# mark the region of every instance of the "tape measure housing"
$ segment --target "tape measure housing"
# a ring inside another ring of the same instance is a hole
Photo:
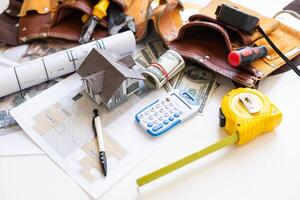
[[[244,144],[250,141],[259,135],[263,133],[271,131],[277,126],[278,126],[282,119],[282,114],[277,108],[269,99],[267,96],[258,91],[254,89],[246,88],[239,88],[231,91],[223,97],[221,105],[220,114],[220,126],[225,128],[228,134],[232,134],[237,133],[239,137],[237,144],[240,145]]]

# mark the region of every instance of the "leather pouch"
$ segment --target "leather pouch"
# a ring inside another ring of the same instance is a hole
[[[25,0],[20,13],[21,18],[20,23],[20,31],[19,38],[20,42],[26,42],[33,39],[43,38],[47,38],[47,37],[63,39],[74,41],[78,41],[83,25],[81,18],[84,14],[91,15],[95,2],[90,0]],[[152,0],[139,1],[129,0],[125,1],[121,0],[111,0],[115,3],[120,6],[125,13],[126,14],[134,17],[137,28],[137,32],[136,34],[137,40],[141,40],[145,36],[148,14],[148,10]],[[102,19],[97,27],[93,36],[94,39],[99,39],[107,36],[107,17]]]
[[[93,5],[87,0],[25,0],[22,6],[20,14],[20,27],[19,38],[20,42],[26,42],[34,39],[45,38],[53,38],[64,39],[73,41],[77,41],[79,38],[83,24],[81,21],[81,17],[85,14],[91,14]],[[106,32],[101,22],[101,24],[96,31],[97,33],[97,37],[101,38],[107,36]]]
[[[187,24],[182,22],[179,13],[182,8],[180,4],[168,4],[157,21],[156,26],[161,36],[169,47],[174,50],[179,52],[183,56],[200,64],[245,86],[251,87],[255,87],[257,82],[284,64],[283,60],[274,52],[258,32],[251,35],[246,34],[220,23],[216,21],[214,13],[218,5],[225,3],[239,8],[244,11],[260,18],[260,24],[274,42],[286,56],[292,59],[300,53],[299,49],[300,43],[299,33],[291,28],[284,25],[273,19],[264,17],[255,12],[236,4],[226,1],[214,0],[207,6],[201,10],[199,15],[192,16]],[[235,48],[248,45],[265,45],[268,49],[268,56],[253,63],[251,65],[236,69],[231,67],[227,61],[228,53]]]
[[[0,28],[1,26],[0,33],[0,43],[12,45],[18,45],[18,33],[19,27],[18,16],[17,16],[20,10],[21,6],[21,1],[14,0],[10,0],[9,6],[8,7],[0,16]]]
[[[296,0],[293,1],[283,8],[283,10],[282,10],[275,14],[276,15],[272,18],[276,19],[277,16],[281,14],[288,14],[292,17],[299,20],[300,23],[300,1]],[[286,64],[284,65],[272,73],[272,75],[277,75],[275,74],[283,73],[290,70],[291,68]],[[291,60],[294,65],[296,66],[300,66],[300,55],[297,56]]]

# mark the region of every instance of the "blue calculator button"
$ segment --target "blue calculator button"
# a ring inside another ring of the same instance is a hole
[[[149,127],[152,127],[153,125],[154,124],[150,122],[146,125]]]
[[[171,115],[169,118],[170,121],[173,121],[174,119],[173,115],[172,117]]]
[[[162,122],[166,125],[170,123],[169,122],[168,120],[164,120],[164,122]]]
[[[163,127],[163,125],[161,124],[159,124],[155,126],[151,129],[154,131],[157,131]]]
[[[176,117],[176,118],[180,116],[180,114],[178,113],[174,113],[174,117]]]

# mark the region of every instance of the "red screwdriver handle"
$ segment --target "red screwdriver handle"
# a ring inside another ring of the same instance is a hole
[[[238,50],[230,52],[228,56],[228,60],[229,64],[233,67],[238,67],[238,66],[250,64],[256,60],[266,56],[267,54],[267,49],[265,46],[251,47],[247,46],[245,47],[239,48]]]

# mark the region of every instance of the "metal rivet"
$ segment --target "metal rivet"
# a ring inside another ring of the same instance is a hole
[[[47,37],[47,33],[42,33],[43,38],[44,37]]]
[[[276,65],[272,63],[273,64],[269,64],[273,67],[276,67]]]
[[[26,31],[27,29],[28,28],[24,27],[23,26],[22,31]]]
[[[16,26],[14,27],[19,27],[19,23],[18,23],[14,25]]]
[[[49,8],[46,7],[45,9],[44,7],[44,11],[47,12],[49,11]]]
[[[9,9],[8,8],[5,12],[9,14],[10,12],[11,14],[11,10]]]
[[[204,62],[204,59],[203,58],[199,58],[200,63],[201,62]]]
[[[267,60],[271,60],[273,58],[269,55],[267,55],[266,58]]]
[[[263,73],[259,71],[260,72],[257,72],[258,77],[259,76],[263,76],[264,74]]]
[[[27,37],[20,37],[20,39],[23,43],[24,42],[27,40]]]
[[[211,57],[207,55],[206,54],[205,58],[208,59]]]

